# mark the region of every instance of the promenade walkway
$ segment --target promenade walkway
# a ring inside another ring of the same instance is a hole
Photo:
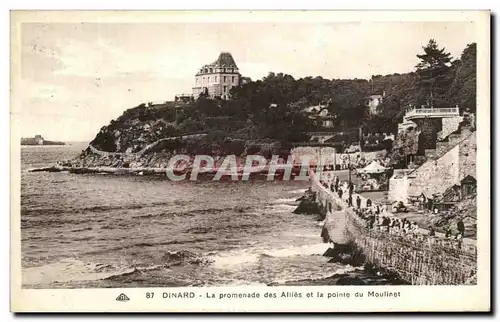
[[[350,208],[354,210],[356,206],[356,200],[359,195],[361,202],[361,208],[366,208],[366,204],[367,198],[361,194],[353,192],[352,197],[353,206],[349,207],[345,199],[348,197],[348,181],[340,181],[339,189],[342,189],[343,193],[343,198],[339,199],[337,192],[333,192],[328,188],[324,187],[321,183],[325,183],[329,186],[333,183],[334,177],[339,171],[323,171],[321,175],[321,181],[318,181],[320,189],[331,196],[336,202],[343,212]],[[372,209],[378,205],[381,210],[380,216],[383,216],[391,218],[400,218],[398,215],[391,212],[387,209],[382,211],[384,205],[378,204],[372,200]],[[473,248],[476,244],[476,240],[469,238],[462,238],[462,243]],[[446,238],[444,233],[436,232],[434,238],[446,240],[454,241],[454,238]],[[427,236],[429,235],[429,230],[419,227],[418,232],[420,235]],[[313,180],[317,180],[317,178],[313,176]],[[346,174],[340,173],[341,176]]]

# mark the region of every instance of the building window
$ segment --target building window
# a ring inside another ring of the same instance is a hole
[[[228,92],[227,91],[227,86],[224,86],[224,93]]]
[[[223,81],[225,84],[226,80],[226,76],[223,76]]]
[[[234,84],[235,80],[235,76],[232,76],[232,81]]]
[[[215,76],[215,80],[213,81],[217,82],[217,76]]]
[[[210,83],[210,76],[208,76],[208,83]]]
[[[212,68],[211,69],[210,67],[209,72],[212,73]]]
[[[205,83],[205,77],[202,77],[202,83]]]

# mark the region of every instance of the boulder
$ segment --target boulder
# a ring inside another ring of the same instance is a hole
[[[303,199],[297,207],[293,212],[293,213],[298,214],[322,214],[321,210],[316,203],[308,199]]]

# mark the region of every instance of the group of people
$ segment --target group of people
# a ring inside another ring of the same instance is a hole
[[[353,196],[356,187],[351,183],[345,182],[341,182],[339,176],[335,176],[319,181],[323,186],[333,192],[338,194],[339,199],[344,201],[347,207],[352,208],[357,216],[365,222],[366,228],[393,234],[404,235],[410,235],[415,236],[421,233],[418,225],[415,221],[411,221],[405,218],[399,218],[389,215],[388,210],[386,205],[379,206],[378,204],[374,204],[370,198],[367,198],[363,205],[362,199],[359,195]],[[453,233],[453,227],[449,226],[445,231],[445,238],[452,239],[462,240],[465,230],[464,223],[460,220],[457,224],[457,229],[458,233]],[[437,236],[435,230],[431,227],[427,235],[431,237]]]
[[[371,229],[377,230],[388,233],[393,234],[410,234],[415,235],[419,234],[419,227],[416,222],[410,221],[405,218],[404,219],[386,216],[368,211],[367,212],[366,208],[360,210],[356,209],[355,211],[358,216],[366,222],[366,228]]]
[[[465,227],[464,223],[461,219],[457,221],[456,226],[456,230],[454,229],[454,225],[452,224],[448,225],[445,229],[445,237],[451,239],[449,238],[453,238],[459,240],[463,238],[465,231]]]

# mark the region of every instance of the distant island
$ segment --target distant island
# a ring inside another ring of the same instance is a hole
[[[46,140],[40,135],[35,135],[35,137],[27,138],[21,138],[21,145],[27,145],[25,146],[36,145],[63,145],[67,144],[65,142],[57,141],[52,141]]]

